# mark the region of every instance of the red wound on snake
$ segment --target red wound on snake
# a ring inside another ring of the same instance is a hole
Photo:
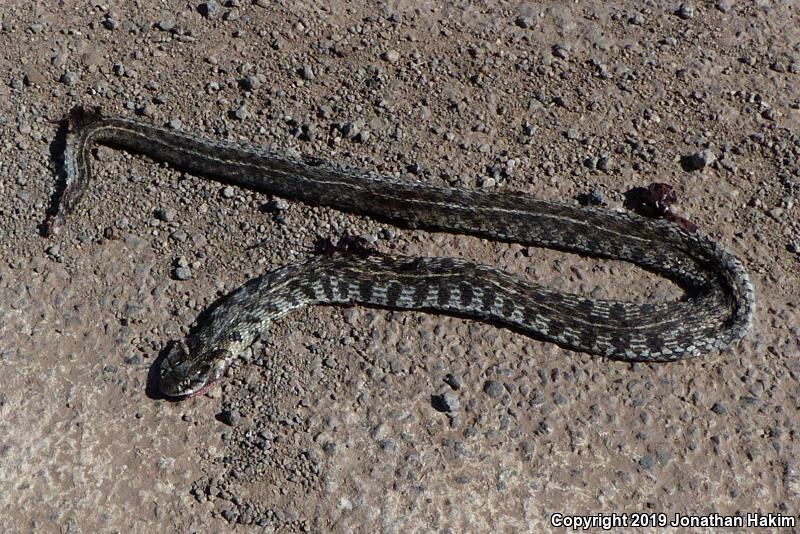
[[[697,232],[698,226],[689,220],[673,212],[670,207],[673,203],[677,201],[677,193],[671,185],[664,183],[652,183],[646,188],[636,188],[635,194],[626,205],[641,215],[652,218],[662,218],[670,221],[678,225],[689,233]]]

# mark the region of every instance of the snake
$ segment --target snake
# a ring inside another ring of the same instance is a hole
[[[372,252],[363,246],[335,246],[299,262],[271,269],[219,299],[190,329],[184,339],[167,343],[158,371],[158,386],[163,395],[180,399],[200,395],[223,379],[227,367],[278,319],[299,308],[315,304],[360,305],[398,310],[418,310],[487,322],[574,351],[632,362],[667,362],[691,358],[730,348],[744,337],[753,322],[755,291],[741,259],[700,230],[692,231],[667,220],[646,217],[627,211],[538,199],[516,191],[455,188],[398,178],[322,160],[226,140],[215,140],[177,128],[157,125],[142,119],[105,115],[99,108],[77,106],[67,115],[63,160],[63,186],[48,216],[45,233],[54,233],[77,208],[90,185],[94,146],[103,145],[150,158],[189,173],[299,202],[369,217],[407,228],[476,236],[492,241],[554,249],[583,256],[624,261],[673,281],[683,292],[679,299],[640,303],[596,298],[555,290],[494,267],[455,257],[413,257]]]

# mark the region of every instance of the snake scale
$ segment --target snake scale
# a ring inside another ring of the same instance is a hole
[[[640,304],[596,299],[555,291],[494,268],[456,258],[440,257],[405,257],[334,250],[268,272],[221,299],[203,322],[194,326],[185,340],[171,344],[161,364],[159,388],[167,396],[182,397],[198,395],[220,380],[228,364],[275,320],[298,308],[312,304],[361,304],[398,309],[428,310],[502,324],[535,338],[548,340],[566,348],[629,361],[675,361],[726,347],[740,339],[750,327],[755,303],[754,291],[741,261],[702,232],[690,232],[669,221],[645,218],[634,214],[539,200],[518,193],[463,190],[388,178],[372,172],[350,169],[248,146],[210,139],[130,118],[104,116],[98,109],[77,107],[68,115],[64,166],[64,189],[47,224],[56,229],[76,208],[91,179],[92,147],[100,144],[141,154],[189,172],[311,204],[374,217],[407,227],[479,236],[490,240],[557,249],[588,256],[624,260],[675,281],[686,293],[680,300]]]

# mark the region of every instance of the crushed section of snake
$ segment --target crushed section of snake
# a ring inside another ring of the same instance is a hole
[[[676,281],[687,294],[679,301],[640,304],[588,298],[554,291],[493,268],[454,258],[415,258],[333,252],[270,271],[222,299],[204,322],[194,327],[184,342],[174,343],[162,363],[159,388],[168,396],[192,396],[203,392],[220,379],[227,365],[275,320],[293,310],[314,303],[360,303],[398,309],[428,310],[501,323],[536,338],[547,339],[567,348],[630,361],[671,361],[700,355],[728,346],[743,337],[751,323],[755,302],[754,291],[743,265],[735,256],[700,231],[692,233],[671,222],[624,213],[538,200],[516,193],[460,190],[386,178],[367,171],[346,169],[249,146],[211,140],[132,119],[103,116],[98,110],[78,107],[70,113],[64,160],[65,186],[57,211],[48,223],[52,230],[74,211],[90,180],[91,149],[97,143],[138,153],[188,171],[308,203],[383,219],[408,227],[475,235],[491,240],[558,249],[589,256],[625,260]]]

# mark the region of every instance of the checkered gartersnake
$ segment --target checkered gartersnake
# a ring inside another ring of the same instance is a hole
[[[682,300],[641,304],[595,299],[554,291],[490,267],[459,259],[399,257],[338,250],[270,271],[223,298],[202,324],[195,326],[185,341],[173,344],[161,364],[160,389],[169,396],[198,395],[220,379],[226,366],[276,319],[297,308],[314,303],[358,303],[398,309],[423,309],[497,322],[572,349],[625,360],[670,361],[695,356],[724,347],[741,338],[750,326],[755,302],[753,287],[739,259],[701,232],[690,232],[671,222],[645,218],[632,214],[533,199],[517,193],[470,191],[386,178],[361,170],[351,170],[261,149],[209,139],[132,119],[105,117],[97,110],[77,108],[70,113],[64,161],[65,187],[50,226],[56,226],[76,207],[90,180],[91,147],[98,143],[146,155],[182,169],[311,204],[376,217],[408,227],[475,235],[488,239],[557,249],[586,255],[627,261],[674,280],[687,292]]]

